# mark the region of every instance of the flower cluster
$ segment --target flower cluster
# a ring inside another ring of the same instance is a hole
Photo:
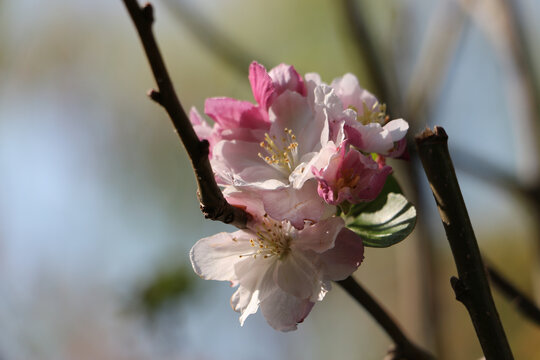
[[[247,228],[233,233],[222,233],[200,240],[191,250],[190,256],[195,273],[206,279],[228,281],[238,287],[231,300],[233,309],[241,313],[240,323],[260,308],[269,325],[283,331],[293,330],[308,314],[316,301],[322,300],[333,280],[343,280],[355,271],[363,259],[362,239],[346,227],[342,218],[335,215],[338,208],[376,199],[392,169],[385,162],[386,157],[401,157],[405,150],[405,136],[409,125],[402,119],[390,120],[386,113],[386,107],[367,91],[361,88],[355,75],[347,74],[328,85],[313,73],[301,77],[292,66],[282,64],[268,71],[261,65],[253,61],[249,70],[249,79],[256,104],[229,98],[210,98],[205,102],[205,114],[215,121],[211,127],[194,108],[190,111],[190,119],[200,139],[206,139],[210,145],[210,159],[218,184],[223,188],[225,197],[231,204],[244,208],[251,216]]]

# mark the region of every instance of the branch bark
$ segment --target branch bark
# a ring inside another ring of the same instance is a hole
[[[395,347],[390,350],[385,360],[431,360],[435,359],[433,355],[413,344],[406,336],[395,321],[379,303],[351,276],[345,279],[337,282],[340,286],[364,307],[386,332],[394,342]]]
[[[153,100],[162,106],[168,114],[190,158],[195,173],[198,186],[198,195],[201,210],[206,218],[220,221],[241,228],[245,228],[248,216],[246,212],[229,204],[225,199],[215,180],[213,172],[208,158],[209,150],[209,145],[206,140],[200,141],[197,136],[177,96],[152,31],[152,25],[154,20],[152,4],[147,3],[141,8],[135,0],[123,0],[131,18],[137,30],[159,90],[151,90],[148,95]]]
[[[448,136],[442,127],[435,127],[434,131],[427,129],[416,137],[418,152],[435,198],[456,265],[459,277],[452,277],[451,281],[457,300],[463,303],[468,310],[486,359],[514,359],[492,297],[478,246],[457,179],[447,146]]]

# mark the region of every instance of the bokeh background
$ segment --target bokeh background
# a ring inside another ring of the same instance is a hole
[[[121,0],[0,1],[0,360],[56,359],[188,359],[207,360],[328,359],[382,359],[390,342],[381,328],[337,286],[294,333],[281,334],[269,327],[260,314],[250,317],[242,329],[228,302],[233,290],[225,283],[200,281],[192,272],[187,252],[198,239],[232,227],[204,220],[198,208],[195,183],[188,159],[164,111],[144,95],[154,82],[135,31]],[[348,71],[356,74],[365,87],[386,98],[391,114],[411,121],[411,136],[426,126],[443,125],[450,137],[450,147],[481,248],[488,259],[530,297],[539,299],[539,205],[531,196],[539,186],[538,77],[540,58],[540,3],[534,0],[452,1],[436,0],[333,1],[155,0],[156,36],[185,109],[195,106],[202,110],[205,98],[220,95],[252,100],[247,75],[249,61],[257,60],[270,68],[282,62],[293,64],[300,73],[317,72],[328,82]],[[414,340],[438,354],[440,359],[476,359],[482,356],[465,308],[455,300],[448,279],[456,273],[429,189],[414,158],[409,163],[393,163],[407,195],[418,205],[419,223],[413,236],[389,249],[367,249],[365,261],[355,276],[385,305]],[[520,315],[496,291],[496,300],[514,353],[517,359],[540,359],[540,328]],[[354,20],[367,28],[387,80],[386,92],[378,83],[368,59],[375,53],[355,36]]]

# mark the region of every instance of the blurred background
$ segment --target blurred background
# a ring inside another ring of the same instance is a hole
[[[366,313],[337,286],[294,333],[281,334],[269,327],[260,313],[250,317],[242,329],[228,301],[233,292],[228,284],[201,280],[192,272],[187,252],[198,239],[233,228],[204,219],[199,210],[194,177],[184,151],[164,111],[144,95],[155,84],[136,33],[121,1],[39,0],[0,1],[0,360],[55,359],[192,359],[203,360],[330,359],[382,359],[391,341]],[[205,97],[226,96],[252,100],[247,74],[249,62],[256,59],[269,69],[282,62],[293,64],[300,73],[318,72],[326,82],[347,72],[356,73],[362,84],[389,105],[390,114],[411,122],[411,137],[427,126],[443,125],[450,137],[449,144],[480,246],[490,262],[531,298],[540,299],[540,208],[539,125],[540,3],[534,0],[433,0],[337,1],[155,0],[155,32],[178,93],[186,111],[193,105],[202,111]],[[405,191],[418,208],[418,225],[412,237],[389,249],[367,249],[365,261],[354,276],[382,302],[412,338],[444,359],[479,359],[481,351],[465,308],[455,300],[448,279],[457,273],[428,187],[412,149],[411,162],[392,163]],[[495,298],[516,359],[540,359],[540,328],[521,315],[495,290]]]

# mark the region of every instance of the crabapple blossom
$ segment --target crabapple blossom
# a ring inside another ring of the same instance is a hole
[[[356,113],[356,117],[352,121],[346,117],[344,127],[347,137],[352,145],[365,152],[376,153],[384,156],[397,157],[401,156],[405,150],[406,143],[404,138],[408,129],[408,123],[402,119],[398,119],[390,120],[386,113],[386,105],[379,102],[374,95],[360,86],[357,78],[353,74],[347,73],[342,77],[334,79],[330,85],[336,96],[340,99],[344,109],[353,109]],[[316,74],[307,74],[305,78],[317,84],[322,84],[320,77]]]
[[[408,125],[404,120],[400,119],[386,123],[385,106],[378,103],[374,96],[360,87],[356,78],[349,73],[328,85],[322,82],[317,74],[307,74],[305,81],[292,66],[282,64],[267,72],[260,64],[253,62],[250,67],[249,78],[253,94],[257,104],[228,98],[215,98],[206,100],[205,113],[216,122],[211,128],[193,108],[191,115],[191,120],[199,137],[210,142],[211,162],[218,184],[224,187],[233,187],[249,193],[263,202],[266,213],[275,220],[287,221],[300,230],[306,221],[317,222],[337,212],[335,206],[345,201],[352,203],[371,200],[378,195],[391,168],[384,164],[384,156],[398,156],[404,151],[404,138]],[[369,153],[377,153],[379,164],[373,161]]]
[[[353,204],[365,201],[374,200],[380,192],[385,182],[387,177],[392,171],[391,167],[386,165],[381,166],[370,157],[366,156],[354,149],[348,147],[347,140],[336,149],[332,143],[329,144],[332,155],[325,168],[319,169],[313,168],[312,170],[319,182],[318,193],[327,203],[336,205],[346,201]]]
[[[247,317],[257,311],[259,307],[267,322],[274,328],[281,331],[295,330],[298,324],[304,320],[316,302],[322,300],[331,287],[330,280],[343,280],[355,271],[363,260],[363,245],[360,237],[344,227],[343,219],[334,216],[313,224],[307,224],[300,231],[286,221],[276,221],[265,215],[262,204],[243,193],[227,199],[233,204],[244,207],[252,216],[247,229],[229,233],[221,233],[199,240],[190,251],[190,258],[194,271],[204,279],[224,281],[230,281],[232,286],[238,287],[232,296],[231,303],[234,310],[240,313],[240,322],[242,326]]]

